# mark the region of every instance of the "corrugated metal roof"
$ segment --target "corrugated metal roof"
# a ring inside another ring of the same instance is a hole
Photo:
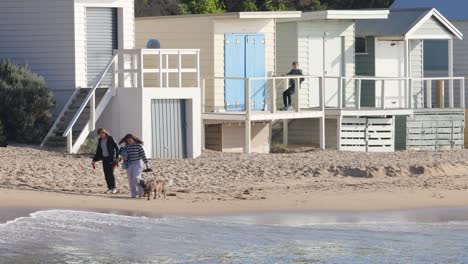
[[[450,20],[468,20],[468,0],[396,0],[390,8],[422,8],[420,7],[429,8],[436,8],[440,12],[447,18]]]
[[[382,20],[378,19],[372,20],[360,20],[356,21],[356,35],[365,36],[402,36],[406,34],[417,22],[429,12],[431,11],[431,9],[427,9],[411,9],[391,10],[388,20]]]

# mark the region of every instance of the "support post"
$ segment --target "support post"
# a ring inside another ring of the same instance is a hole
[[[204,79],[202,80],[201,95],[201,102],[202,110],[202,114],[205,113],[206,109],[204,108],[206,107],[205,104],[205,94],[206,84],[206,80]]]
[[[250,93],[250,79],[248,78],[246,79],[245,80],[245,108],[246,112],[245,125],[245,146],[244,150],[245,154],[250,154],[251,152],[251,114]]]
[[[67,136],[67,152],[71,154],[72,153],[73,143],[73,138],[72,134],[73,128],[72,128]]]
[[[445,100],[444,102],[445,94],[445,84],[443,80],[437,80],[437,90],[436,94],[437,108],[444,108],[445,106]]]
[[[170,87],[169,82],[169,54],[166,54],[165,57],[165,74],[166,82],[165,87],[168,88]]]
[[[428,109],[432,108],[432,81],[430,80],[426,80],[426,104]]]
[[[414,81],[410,80],[408,90],[408,95],[407,106],[409,109],[413,109],[413,82]]]
[[[342,97],[343,91],[343,79],[340,78],[342,77],[338,78],[338,94],[337,92],[338,98],[337,97],[338,102],[338,106],[337,104],[338,109],[340,109],[340,111],[343,107],[343,95]]]
[[[464,79],[460,79],[460,108],[465,108],[465,79],[463,78]]]
[[[117,83],[118,88],[124,88],[125,86],[125,75],[124,71],[125,69],[125,55],[122,51],[118,51],[119,56],[118,57],[118,67],[117,65],[118,73],[118,85]]]
[[[300,78],[297,78],[293,81],[295,81],[295,90],[296,88],[295,94],[296,92],[294,99],[295,97],[295,103],[296,107],[295,110],[296,112],[300,112]]]
[[[283,145],[288,145],[288,132],[289,130],[288,125],[288,121],[289,120],[285,119],[283,121]]]
[[[119,66],[119,60],[121,56],[121,55],[117,53],[118,54],[116,59],[113,64],[112,69],[112,88],[111,86],[112,95],[115,96],[117,92],[119,73],[118,74]]]
[[[454,82],[453,78],[454,74],[453,55],[453,39],[449,39],[448,42],[448,73],[450,78],[449,81],[449,108],[452,109],[454,108]]]
[[[361,80],[359,79],[358,78],[355,82],[356,89],[355,100],[355,105],[357,110],[360,110],[361,108]]]
[[[320,137],[320,147],[321,149],[325,149],[326,145],[325,144],[325,115],[323,115],[320,119],[320,123],[319,127],[320,131],[319,135]]]
[[[337,150],[341,150],[341,134],[342,122],[342,118],[343,118],[340,114],[337,118]]]
[[[161,50],[159,50],[159,79],[160,87],[158,88],[163,88],[163,55]]]
[[[95,97],[96,99],[96,93],[94,92],[91,97],[90,100],[90,116],[89,123],[90,131],[94,131],[95,130],[96,120],[96,102]]]
[[[181,50],[178,50],[178,87],[181,88],[182,88],[182,59]],[[197,87],[199,87],[198,85]]]
[[[384,109],[385,109],[385,100],[386,102],[385,97],[385,80],[381,80],[381,108]]]
[[[138,52],[137,57],[137,87],[139,88],[143,88],[144,84],[144,80],[143,65],[144,63],[143,58],[143,54],[141,48]]]
[[[197,50],[196,54],[197,58],[196,57],[197,63],[197,87],[200,87],[200,76],[201,78],[200,73],[200,50]]]
[[[319,77],[319,101],[320,109],[321,111],[325,111],[325,101],[324,84],[324,77]]]
[[[271,96],[272,100],[271,105],[271,113],[276,113],[277,109],[276,104],[276,95],[277,97],[276,90],[276,81],[273,77],[273,79],[271,79],[272,84],[271,87]]]

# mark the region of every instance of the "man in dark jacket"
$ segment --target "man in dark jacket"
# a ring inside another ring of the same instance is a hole
[[[96,152],[93,158],[92,165],[95,169],[95,163],[101,160],[103,164],[103,168],[108,189],[105,193],[110,193],[114,194],[117,193],[115,181],[114,170],[118,163],[119,153],[119,149],[117,144],[113,137],[103,128],[99,128],[97,131],[99,138]]]
[[[296,79],[292,77],[289,81],[289,88],[285,91],[283,93],[283,99],[284,107],[285,108],[281,109],[285,111],[292,110],[292,102],[291,98],[295,93]],[[292,65],[292,70],[288,73],[285,75],[303,75],[302,71],[303,70],[299,69],[299,65],[297,62],[293,62]],[[304,78],[300,78],[300,81],[299,86],[304,80]]]

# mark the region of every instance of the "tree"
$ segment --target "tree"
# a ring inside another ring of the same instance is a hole
[[[52,93],[43,77],[31,72],[29,66],[17,66],[8,60],[0,62],[0,120],[4,121],[5,130],[9,139],[22,143],[39,143],[46,134],[50,126],[52,118],[51,111],[54,106],[54,99]]]
[[[221,1],[217,0],[182,0],[180,4],[179,5],[179,13],[182,14],[197,14],[218,13],[222,13],[226,11],[224,5]]]
[[[326,5],[321,3],[320,0],[294,0],[290,1],[290,9],[295,10],[323,10],[327,9],[327,6]]]
[[[258,8],[254,0],[247,0],[243,2],[242,11],[258,11]]]

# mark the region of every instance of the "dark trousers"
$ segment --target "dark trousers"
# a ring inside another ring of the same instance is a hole
[[[288,89],[283,92],[283,102],[285,107],[291,106],[292,104],[291,96],[295,94],[295,90],[294,87],[289,87]]]
[[[114,172],[113,164],[114,162],[115,161],[104,158],[103,163],[103,168],[108,189],[111,190],[116,188]]]

